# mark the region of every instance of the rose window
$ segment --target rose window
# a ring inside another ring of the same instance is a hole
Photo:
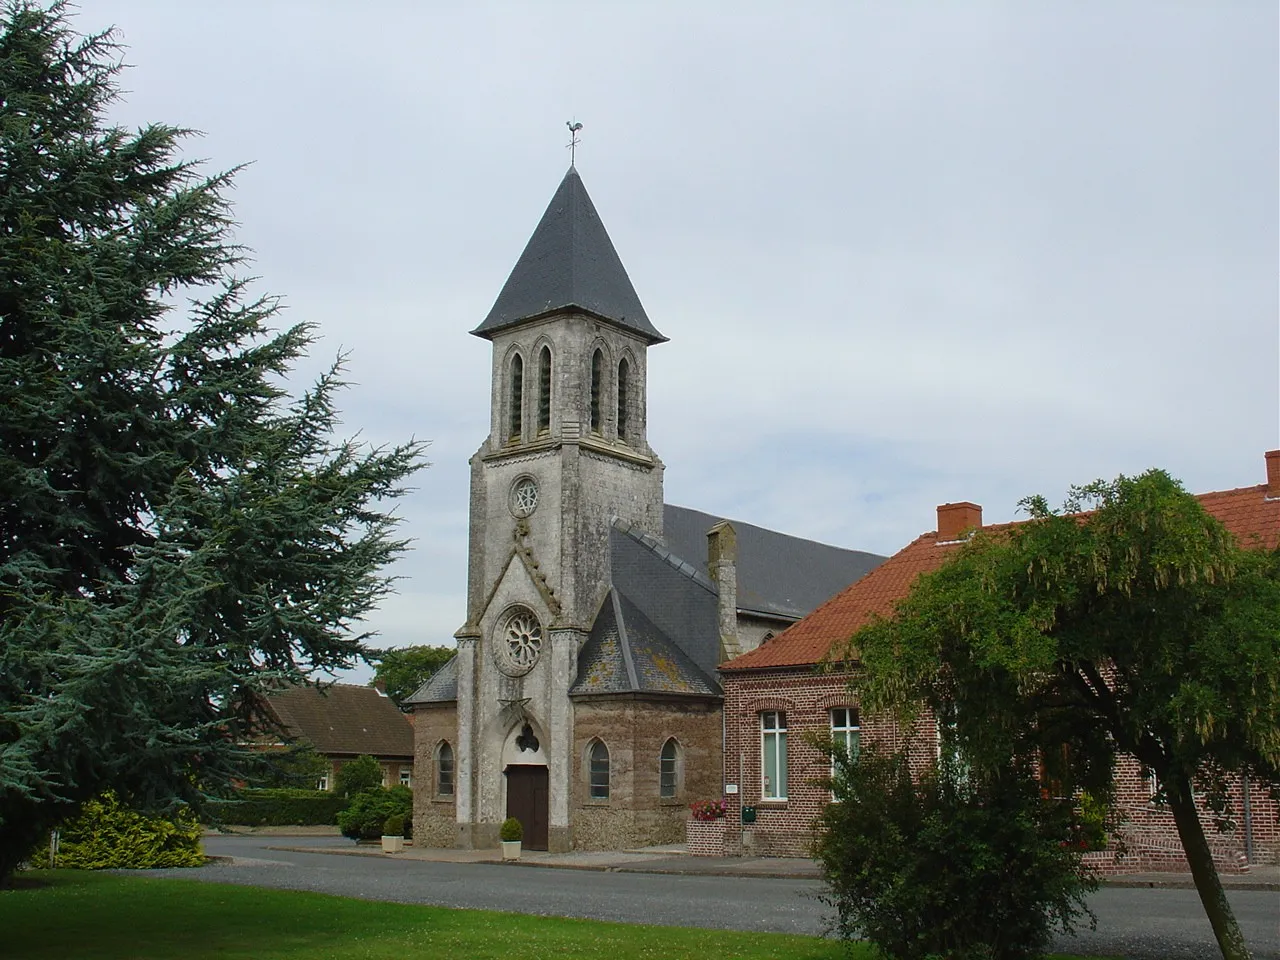
[[[538,500],[538,488],[536,483],[532,478],[524,477],[515,482],[512,488],[510,498],[510,508],[513,515],[518,518],[524,518],[530,516],[536,508]]]
[[[511,615],[506,621],[498,636],[498,652],[505,671],[512,675],[518,675],[528,672],[536,663],[541,652],[542,638],[541,626],[536,616],[526,610],[520,610]]]

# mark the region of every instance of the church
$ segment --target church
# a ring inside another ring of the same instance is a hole
[[[510,815],[522,820],[525,847],[548,850],[609,849],[682,840],[689,802],[722,797],[723,698],[717,666],[759,646],[880,563],[880,556],[809,541],[663,502],[663,463],[649,444],[647,429],[647,350],[667,341],[648,317],[576,169],[571,165],[487,316],[471,333],[492,343],[490,428],[471,465],[467,607],[454,658],[407,700],[415,725],[414,836],[419,845],[472,848],[497,846],[499,824]]]

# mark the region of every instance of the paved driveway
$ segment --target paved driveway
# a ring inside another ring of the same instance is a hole
[[[279,838],[257,837],[207,837],[206,848],[210,854],[234,858],[231,862],[193,870],[155,872],[190,879],[313,891],[380,900],[665,925],[812,934],[821,934],[831,911],[817,899],[822,887],[816,881],[595,871],[336,855],[352,846],[341,838]],[[1090,902],[1099,919],[1098,931],[1058,940],[1054,949],[1086,954],[1120,955],[1141,960],[1202,960],[1218,953],[1194,890],[1103,888]],[[1280,892],[1232,890],[1229,896],[1257,960],[1280,960]],[[315,853],[275,850],[272,846],[315,847]]]

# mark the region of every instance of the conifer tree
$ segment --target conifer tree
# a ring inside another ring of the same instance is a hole
[[[41,9],[26,0],[8,0],[0,15],[0,885],[44,831],[107,787],[135,806],[154,809],[205,799],[245,772],[258,692],[274,684],[303,682],[313,670],[346,667],[362,654],[362,639],[349,628],[390,589],[383,568],[405,548],[381,503],[402,493],[404,480],[422,464],[420,443],[375,450],[335,436],[335,395],[342,387],[340,360],[307,392],[292,398],[282,383],[314,338],[306,323],[274,332],[278,301],[253,294],[243,274],[246,252],[233,241],[229,193],[234,172],[208,175],[178,152],[190,131],[158,124],[126,132],[106,116],[119,93],[120,50],[110,31],[82,37],[73,30],[64,3]]]

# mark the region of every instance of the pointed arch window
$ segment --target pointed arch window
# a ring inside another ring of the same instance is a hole
[[[551,418],[552,360],[550,348],[544,345],[539,355],[539,382],[537,420],[537,434],[542,435],[549,433]]]
[[[678,745],[675,738],[669,738],[663,745],[660,755],[660,799],[672,799],[676,797],[678,786]]]
[[[610,760],[608,748],[601,740],[595,740],[590,747],[589,756],[589,797],[594,800],[608,800],[610,795]]]
[[[508,441],[518,441],[521,437],[522,433],[523,411],[522,407],[523,393],[523,361],[521,355],[517,354],[512,358],[511,364],[509,385],[510,389],[509,406]]]
[[[618,439],[625,441],[628,437],[629,364],[628,360],[624,357],[619,362],[617,374],[617,425]]]
[[[590,431],[595,434],[601,433],[601,399],[603,364],[603,353],[598,349],[593,352],[591,363],[590,386]]]
[[[436,795],[443,797],[451,797],[454,793],[454,754],[451,746],[447,741],[443,741],[438,745],[436,761]]]

